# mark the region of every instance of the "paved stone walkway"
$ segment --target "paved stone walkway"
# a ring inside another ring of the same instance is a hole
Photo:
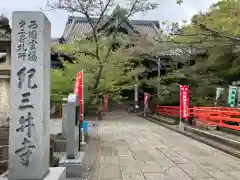
[[[130,116],[126,114],[116,113],[113,115],[109,115],[106,120],[100,122],[100,138],[101,140],[99,154],[95,171],[94,172],[94,179],[97,180],[235,180],[240,180],[240,160],[192,139],[155,124],[136,116]]]

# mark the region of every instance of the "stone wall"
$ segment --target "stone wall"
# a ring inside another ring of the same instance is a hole
[[[8,145],[2,145],[4,146],[0,146],[0,174],[4,173],[8,168]]]
[[[8,149],[9,137],[8,139],[9,135],[9,128],[7,127],[1,127],[0,130],[0,174],[1,174],[7,170],[8,166]]]
[[[9,143],[9,127],[7,126],[3,127],[0,127],[0,146],[3,145],[8,145]]]

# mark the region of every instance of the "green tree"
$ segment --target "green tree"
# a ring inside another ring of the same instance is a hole
[[[90,35],[93,41],[92,46],[94,47],[94,51],[92,53],[97,61],[98,66],[97,71],[95,71],[94,81],[95,81],[93,88],[97,89],[101,78],[104,67],[103,64],[110,59],[111,53],[113,49],[113,45],[117,43],[117,38],[118,30],[122,23],[127,19],[133,15],[139,12],[144,13],[157,7],[157,4],[142,0],[125,0],[126,6],[125,11],[121,10],[119,6],[117,6],[117,10],[113,11],[112,15],[110,14],[113,9],[116,5],[114,0],[106,0],[108,1],[100,0],[76,0],[64,1],[48,0],[47,6],[53,9],[59,9],[79,13],[86,17],[87,20],[91,27]],[[103,45],[108,48],[104,48],[104,53],[102,49],[102,45],[100,42],[104,34],[102,34],[103,32],[99,30],[109,17],[110,18],[115,19],[113,23],[115,27],[113,32],[108,36],[108,46]],[[98,18],[97,22],[94,21],[92,17],[97,16]],[[82,53],[86,54],[83,50]]]
[[[121,64],[119,67],[115,66],[109,64],[109,61],[115,59],[115,52],[113,52],[114,48],[117,44],[121,44],[118,31],[122,23],[130,17],[139,12],[145,13],[157,7],[157,4],[142,0],[125,0],[125,7],[127,8],[122,9],[118,6],[116,6],[115,0],[106,0],[108,1],[100,0],[71,0],[67,1],[59,0],[47,0],[47,7],[54,10],[56,9],[60,10],[64,10],[75,13],[79,13],[84,16],[87,20],[91,28],[88,36],[92,39],[83,43],[85,47],[80,44],[83,42],[75,42],[74,49],[78,51],[75,52],[79,57],[78,59],[82,59],[80,57],[90,56],[91,58],[87,60],[94,62],[94,67],[92,71],[85,70],[85,74],[91,72],[87,81],[91,81],[92,86],[90,87],[92,95],[89,98],[89,102],[93,101],[94,96],[96,100],[96,92],[99,92],[100,88],[101,89],[111,88],[116,90],[114,91],[119,93],[120,89],[115,87],[116,82],[113,81],[112,77],[115,77],[115,72],[118,78],[125,76],[120,76]],[[53,75],[59,77],[62,73],[67,76],[66,73],[73,72],[72,70],[66,70],[63,72],[54,72]],[[111,29],[104,28],[104,26],[108,20],[112,20]],[[115,71],[114,73],[110,73],[106,70],[109,68]],[[106,83],[104,79],[108,78],[107,82],[112,81],[112,84]],[[98,17],[97,21],[94,20],[93,17]],[[75,67],[79,72],[79,67]],[[120,55],[117,59],[120,61]],[[69,80],[69,77],[66,77],[66,80]],[[53,92],[57,92],[56,88]],[[90,46],[91,51],[88,50]],[[81,53],[84,56],[80,56]],[[85,69],[81,67],[80,69]],[[117,62],[120,64],[121,62]],[[119,70],[115,69],[119,68]],[[113,97],[117,97],[116,95]]]
[[[122,66],[120,65],[112,67],[109,63],[114,57],[114,46],[119,43],[118,30],[123,22],[136,13],[145,13],[158,7],[158,4],[143,0],[125,0],[124,9],[122,9],[118,6],[116,6],[115,0],[106,0],[108,1],[100,0],[70,0],[66,1],[62,0],[47,0],[47,8],[53,9],[64,10],[75,13],[79,13],[86,18],[91,27],[91,31],[89,33],[89,37],[92,41],[82,43],[85,47],[81,46],[81,42],[75,42],[74,48],[66,48],[69,49],[74,49],[74,53],[79,57],[76,59],[84,59],[80,57],[88,56],[87,63],[89,60],[94,63],[94,70],[90,71],[88,67],[85,72],[90,73],[88,80],[92,85],[88,87],[96,98],[96,92],[103,91],[104,89],[111,88],[113,92],[119,93],[122,88],[130,88],[129,84],[126,86],[123,85],[116,87],[116,83],[111,78],[115,77],[115,76],[123,78],[127,82],[126,78],[120,74],[127,71],[127,65],[124,65],[124,71],[121,70]],[[64,70],[63,72],[55,71],[53,72],[53,76],[57,78],[61,76],[67,76],[60,80],[58,79],[53,80],[53,82],[58,83],[53,89],[53,99],[62,96],[70,89],[66,89],[61,92],[59,96],[57,92],[59,87],[61,90],[61,85],[66,83],[60,83],[62,81],[69,81],[65,84],[71,84],[75,76],[75,71],[71,70],[72,66],[69,70]],[[134,48],[135,55],[129,59],[136,59],[136,54],[142,52],[146,53],[148,48],[142,46],[146,44],[146,40],[141,42],[144,44],[139,45],[139,41],[135,41],[131,40],[130,46],[134,42],[138,43],[138,48]],[[111,29],[105,28],[104,31],[101,31],[104,27],[105,23],[110,19],[112,20]],[[116,72],[112,73],[105,70],[110,68]],[[68,77],[67,73],[71,73],[74,72],[74,76],[70,75]],[[98,18],[97,22],[92,18],[97,16]],[[182,0],[178,0],[176,3],[181,4]],[[126,58],[124,64],[132,63],[131,61],[126,62]],[[129,70],[132,73],[128,73],[127,77],[131,74],[136,74]],[[108,40],[104,42],[106,35]],[[76,64],[75,68],[79,70]],[[91,51],[89,51],[89,47],[91,47]],[[66,49],[62,49],[63,51],[67,51]],[[114,97],[118,97],[115,93]],[[93,98],[90,95],[89,99]],[[65,65],[70,67],[72,65]],[[106,83],[111,81],[113,83]],[[107,81],[103,80],[107,78]]]
[[[122,99],[121,93],[123,89],[133,89],[134,79],[133,77],[143,71],[143,69],[136,66],[136,63],[140,64],[138,56],[139,57],[142,52],[138,45],[137,40],[134,47],[130,47],[126,48],[126,46],[135,41],[122,34],[118,33],[116,37],[119,44],[119,48],[111,52],[109,59],[105,60],[102,65],[104,68],[100,77],[99,84],[97,88],[95,88],[95,73],[98,69],[99,65],[97,60],[92,52],[94,49],[94,42],[84,39],[77,41],[73,44],[60,45],[55,47],[55,51],[60,52],[64,52],[70,54],[74,54],[75,59],[73,64],[62,61],[65,68],[62,70],[53,70],[52,75],[52,100],[57,101],[61,99],[73,91],[73,87],[75,79],[76,73],[82,70],[84,71],[84,86],[85,102],[87,106],[92,105],[97,105],[99,102],[99,97],[102,93],[107,92],[112,100],[116,100],[117,101]],[[99,42],[99,55],[104,57],[104,53],[108,47],[108,38],[103,37]]]
[[[191,47],[197,51],[193,52],[189,52],[193,55],[185,53],[185,60],[179,57],[171,62],[172,68],[168,71],[167,75],[161,78],[161,89],[162,95],[160,100],[162,103],[179,104],[179,84],[185,84],[190,85],[191,93],[191,101],[192,105],[213,105],[215,98],[215,88],[219,86],[226,87],[234,80],[239,80],[240,76],[239,70],[240,66],[239,61],[239,26],[239,9],[240,1],[234,0],[223,0],[216,4],[213,4],[208,12],[204,13],[201,12],[193,16],[191,24],[180,27],[178,23],[168,24],[165,21],[169,30],[169,36],[166,38],[170,47],[174,44],[174,46],[183,49],[186,47]],[[193,56],[198,50],[205,51],[205,56]],[[182,68],[176,68],[176,64],[182,63]],[[156,86],[156,79],[149,81],[155,86]],[[160,40],[158,43],[163,44]]]

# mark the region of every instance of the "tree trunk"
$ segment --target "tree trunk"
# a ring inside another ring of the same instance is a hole
[[[93,87],[93,91],[95,91],[97,89],[100,82],[101,77],[103,69],[103,67],[101,64],[96,75],[96,79]]]

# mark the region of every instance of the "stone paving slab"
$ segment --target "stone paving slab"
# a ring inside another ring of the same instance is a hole
[[[236,158],[204,144],[160,126],[139,117],[122,113],[117,114],[111,113],[104,120],[100,122],[100,132],[99,130],[100,142],[99,155],[97,161],[98,162],[94,168],[95,180],[240,180],[240,160]]]

